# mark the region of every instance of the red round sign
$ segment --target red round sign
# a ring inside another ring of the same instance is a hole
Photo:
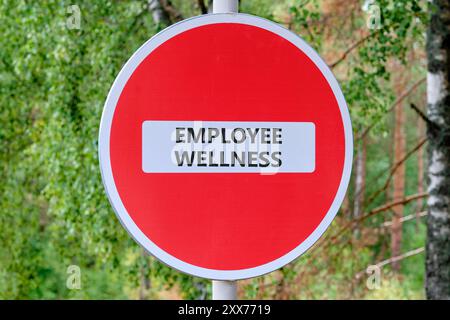
[[[127,63],[116,80],[107,99],[100,129],[100,161],[104,183],[111,202],[121,222],[139,244],[162,261],[181,271],[205,278],[234,280],[256,276],[272,271],[290,262],[309,248],[321,235],[332,221],[344,197],[350,175],[352,159],[352,136],[350,119],[344,98],[334,77],[323,61],[305,42],[289,31],[267,20],[247,15],[214,14],[187,20],[163,31],[144,44]]]

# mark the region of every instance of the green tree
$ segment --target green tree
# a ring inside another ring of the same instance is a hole
[[[0,151],[0,298],[18,299],[39,298],[136,298],[159,298],[164,290],[172,290],[187,298],[199,298],[209,293],[209,282],[178,273],[145,255],[118,223],[104,193],[98,166],[97,149],[98,127],[104,102],[111,85],[123,65],[135,50],[162,28],[181,19],[200,14],[212,6],[210,1],[160,0],[139,0],[121,1],[103,0],[77,1],[77,9],[71,1],[61,0],[40,1],[6,0],[0,2]],[[410,61],[407,53],[423,51],[427,12],[424,1],[398,0],[361,1],[357,0],[242,0],[241,11],[277,21],[302,36],[324,57],[341,83],[352,114],[357,142],[367,136],[365,191],[369,198],[359,205],[358,212],[361,216],[387,201],[383,187],[391,166],[389,132],[391,128],[389,112],[395,99],[391,74],[400,70],[392,68],[392,61],[397,60],[411,70],[411,82],[418,91],[424,71],[420,58]],[[362,297],[365,293],[364,284],[355,284],[355,275],[370,264],[389,257],[389,249],[385,249],[386,238],[378,233],[374,241],[366,241],[384,221],[384,217],[377,217],[358,226],[363,238],[355,242],[352,233],[340,232],[352,216],[344,209],[321,246],[278,273],[244,283],[245,296],[329,298]],[[419,292],[423,283],[423,261],[418,257],[402,267],[411,284]],[[403,248],[423,246],[423,225],[417,230],[404,227]],[[81,271],[81,290],[70,290],[66,287],[67,269],[71,265],[78,265]],[[414,166],[407,162],[406,192],[413,192],[417,177]],[[433,114],[445,117],[445,104],[430,105]],[[437,30],[446,16],[436,13],[430,30]],[[443,139],[432,144],[442,151],[449,142]],[[431,191],[438,196],[444,196],[446,189],[442,187]],[[352,201],[358,197],[353,188],[348,195]],[[408,137],[415,136],[414,128],[407,127]],[[364,1],[373,11],[362,11]],[[442,237],[438,245],[441,251],[445,243]],[[445,260],[445,248],[437,257]],[[78,9],[80,14],[79,27],[75,15]],[[412,211],[406,206],[405,214]]]

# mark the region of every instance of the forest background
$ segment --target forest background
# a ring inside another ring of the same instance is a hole
[[[0,185],[0,299],[205,299],[211,296],[210,282],[176,272],[147,255],[127,234],[116,218],[103,190],[97,156],[98,128],[104,102],[113,80],[132,53],[153,35],[167,26],[188,17],[208,13],[212,4],[205,0],[183,0],[117,1],[110,0],[72,1],[15,1],[1,0],[0,5]],[[308,253],[280,270],[266,276],[239,282],[239,297],[243,299],[424,299],[426,288],[427,187],[427,90],[426,86],[427,64],[426,35],[430,15],[428,1],[395,0],[241,0],[240,11],[276,21],[303,37],[326,61],[340,82],[350,108],[355,136],[354,169],[349,191],[339,214],[326,234]]]

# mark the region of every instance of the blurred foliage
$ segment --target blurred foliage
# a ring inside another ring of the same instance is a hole
[[[81,29],[69,29],[66,24],[71,14],[68,10],[74,1],[53,0],[45,1],[5,0],[0,3],[0,158],[0,299],[51,299],[74,298],[86,299],[157,298],[204,298],[210,295],[209,282],[178,273],[145,255],[118,223],[104,193],[98,166],[97,149],[98,128],[104,101],[110,87],[121,67],[138,47],[163,27],[154,23],[146,1],[77,0],[75,4],[81,9]],[[241,11],[277,21],[302,36],[332,65],[339,61],[332,69],[340,81],[352,114],[356,134],[373,123],[379,123],[367,152],[367,194],[371,193],[382,186],[391,162],[388,151],[392,143],[389,133],[392,117],[387,111],[394,98],[393,85],[391,77],[393,59],[403,64],[403,68],[411,70],[411,84],[424,73],[420,57],[412,66],[407,55],[412,51],[423,52],[426,1],[394,0],[375,0],[381,11],[381,26],[375,29],[367,28],[367,13],[363,11],[364,1],[316,0],[242,0]],[[364,278],[356,281],[354,275],[379,260],[389,257],[386,234],[373,234],[384,218],[375,218],[365,225],[360,240],[348,234],[337,244],[321,251],[319,246],[292,264],[268,276],[242,282],[240,295],[245,298],[422,298],[423,256],[412,257],[403,264],[402,276],[385,273],[380,291],[367,291]],[[411,223],[404,228],[404,250],[411,250],[424,244],[424,225]],[[69,290],[66,285],[67,267],[74,264],[81,267],[82,290]],[[174,1],[173,5],[186,17],[200,14],[196,1]],[[416,160],[407,161],[407,191],[412,194],[417,187]],[[347,219],[342,214],[333,224],[328,234],[332,235]],[[371,208],[386,202],[383,194],[366,208]],[[409,127],[407,136],[415,138],[414,128]],[[419,99],[420,91],[410,99]],[[414,213],[412,206],[405,213]]]

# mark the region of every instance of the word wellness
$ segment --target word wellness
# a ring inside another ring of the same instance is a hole
[[[186,146],[194,144],[211,145],[213,150],[184,150],[174,149],[174,157],[178,166],[219,167],[260,167],[264,168],[268,167],[279,168],[282,164],[280,148],[272,147],[277,151],[235,151],[242,149],[253,150],[270,149],[269,145],[282,145],[282,128],[204,128],[178,127],[175,131],[176,144]],[[234,149],[234,151],[223,151],[226,149]]]

